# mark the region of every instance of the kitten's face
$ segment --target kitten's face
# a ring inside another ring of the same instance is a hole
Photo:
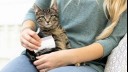
[[[51,9],[47,9],[43,10],[43,12],[39,15],[37,17],[37,21],[42,29],[53,29],[57,27],[59,19],[58,20],[58,15],[55,10]]]
[[[34,7],[37,9],[36,14],[36,18],[38,23],[41,28],[41,29],[46,30],[51,30],[56,28],[57,26],[58,28],[58,20],[59,22],[58,14],[58,10],[57,12],[56,7],[55,9],[53,5],[50,9],[45,9],[41,10],[39,7]]]

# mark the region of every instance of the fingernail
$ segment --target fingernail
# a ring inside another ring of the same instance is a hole
[[[38,59],[41,57],[39,56],[35,57]]]
[[[36,61],[32,63],[34,64],[35,65],[36,65]]]
[[[30,49],[30,51],[35,51],[32,49]]]

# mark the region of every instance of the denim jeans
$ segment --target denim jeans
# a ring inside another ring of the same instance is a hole
[[[35,66],[30,62],[29,63],[29,59],[24,55],[22,55],[18,57],[11,61],[9,61],[11,62],[7,64],[0,72],[38,72]],[[76,66],[64,66],[66,67],[62,67],[51,70],[48,72],[98,72],[96,70],[88,66],[74,67]]]

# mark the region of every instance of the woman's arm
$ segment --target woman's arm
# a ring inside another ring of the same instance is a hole
[[[101,44],[97,43],[95,43],[91,44],[91,45],[80,48],[70,50],[69,54],[70,53],[69,55],[71,56],[71,61],[69,61],[73,64],[84,62],[86,62],[98,59],[102,57],[103,55],[103,46]]]

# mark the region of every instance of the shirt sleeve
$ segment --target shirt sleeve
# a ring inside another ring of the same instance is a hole
[[[23,22],[27,20],[32,20],[36,25],[36,27],[35,32],[37,30],[38,26],[36,20],[36,18],[33,8],[30,8],[25,16],[24,21]],[[35,3],[35,4],[41,8],[42,9],[48,8],[50,6],[51,2],[51,0],[36,0]]]
[[[120,41],[127,32],[127,11],[125,11],[121,17],[118,23],[118,24],[114,30],[114,32],[107,38],[102,40],[96,41],[99,43],[103,46],[104,50],[104,54],[103,57],[104,57],[108,56],[115,47],[118,46],[118,45]]]

